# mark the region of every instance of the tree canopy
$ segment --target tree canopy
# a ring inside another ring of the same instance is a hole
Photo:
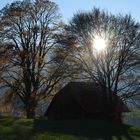
[[[0,32],[3,42],[8,42],[12,47],[13,54],[10,60],[7,68],[5,72],[1,78],[4,84],[12,90],[14,94],[18,95],[23,103],[25,104],[26,111],[27,113],[27,117],[35,117],[35,109],[37,105],[38,100],[46,97],[52,90],[57,83],[61,78],[59,74],[60,69],[60,65],[54,65],[54,61],[53,52],[55,48],[56,41],[54,36],[61,31],[62,27],[61,17],[58,7],[55,3],[48,0],[37,0],[33,2],[24,0],[26,1],[21,1],[13,2],[12,4],[8,5],[1,10],[0,15],[0,22],[1,28]]]
[[[120,14],[118,15],[114,15],[94,7],[94,9],[88,12],[79,12],[75,14],[69,23],[66,28],[67,36],[73,37],[74,41],[73,42],[73,46],[71,45],[73,49],[70,54],[74,58],[76,63],[80,65],[81,69],[78,70],[81,71],[81,80],[84,79],[100,83],[100,84],[104,91],[105,89],[111,94],[112,92],[119,96],[124,100],[130,99],[133,96],[139,94],[140,84],[140,75],[139,71],[140,61],[139,57],[140,55],[140,24],[133,19],[129,14],[124,16]],[[96,50],[94,42],[96,41],[96,38],[103,39],[106,43],[106,48],[99,52]],[[65,45],[68,46],[68,44]]]

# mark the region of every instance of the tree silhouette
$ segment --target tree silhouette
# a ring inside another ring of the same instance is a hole
[[[20,97],[21,101],[24,103],[28,118],[35,118],[35,109],[37,105],[38,101],[44,98],[53,90],[55,86],[62,78],[59,74],[61,70],[60,71],[61,66],[54,64],[54,59],[53,52],[55,48],[56,41],[54,36],[60,32],[62,28],[61,16],[58,11],[58,7],[55,3],[48,0],[44,1],[45,0],[37,0],[33,2],[24,0],[26,1],[22,1],[14,2],[1,10],[0,15],[0,21],[1,27],[0,31],[1,37],[4,41],[2,42],[8,42],[12,47],[13,54],[9,62],[6,73],[1,78],[3,83],[13,91],[13,93]]]
[[[76,63],[80,65],[81,69],[79,69],[80,73],[81,80],[84,79],[90,80],[99,83],[101,86],[103,91],[107,91],[108,95],[107,99],[110,103],[112,100],[110,94],[114,93],[120,96],[121,99],[127,101],[133,96],[139,94],[140,84],[140,72],[138,68],[140,66],[140,62],[139,58],[140,54],[140,27],[139,23],[135,22],[130,15],[121,16],[123,15],[113,15],[109,13],[96,8],[95,7],[92,11],[88,12],[80,12],[74,15],[72,19],[69,23],[66,28],[67,36],[71,37],[74,39],[71,50],[70,55],[74,58]],[[94,47],[94,42],[96,37],[103,38],[106,42],[106,48],[99,53]],[[67,48],[69,47],[68,43],[64,43]]]

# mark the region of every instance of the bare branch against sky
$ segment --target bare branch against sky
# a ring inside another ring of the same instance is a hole
[[[139,15],[140,9],[139,10],[140,1],[138,0],[134,0],[136,1],[130,0],[52,0],[55,2],[59,5],[60,9],[60,10],[63,15],[64,20],[67,21],[74,15],[72,14],[77,12],[75,11],[82,10],[89,10],[95,6],[96,7],[107,10],[112,13],[115,14],[119,13],[124,14],[131,14],[133,18],[134,18],[138,21],[140,21],[140,13]],[[6,5],[8,3],[10,3],[14,1],[15,0],[0,0],[0,9]]]

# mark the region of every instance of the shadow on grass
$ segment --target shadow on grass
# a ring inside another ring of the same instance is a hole
[[[7,116],[2,117],[1,115],[0,120],[0,125],[8,126],[13,124],[12,123],[16,120],[16,118]]]
[[[28,139],[26,140],[30,139],[32,135],[31,136],[33,120],[32,121],[28,119],[21,119],[13,117],[7,116],[0,116],[0,140],[24,140]]]
[[[43,120],[35,120],[34,123],[33,131],[34,131],[37,133],[41,132],[42,133],[48,132],[52,133],[57,136],[58,135],[73,135],[79,137],[84,137],[91,140],[93,139],[108,140],[123,140],[123,139],[127,140],[131,140],[140,139],[140,129],[138,130],[134,127],[127,125],[115,124],[111,123],[107,123],[103,121],[93,120],[80,120],[62,121],[46,121],[46,122]]]
[[[117,124],[109,123],[103,121],[93,120],[81,120],[53,121],[43,120],[37,119],[39,120],[25,119],[18,119],[11,117],[0,117],[0,140],[139,140],[140,138],[140,128],[130,126],[126,125]]]

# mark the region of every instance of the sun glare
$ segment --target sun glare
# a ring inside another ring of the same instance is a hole
[[[98,52],[102,52],[101,51],[105,50],[106,46],[106,40],[98,36],[96,36],[93,41],[93,45],[94,49],[98,51]]]

